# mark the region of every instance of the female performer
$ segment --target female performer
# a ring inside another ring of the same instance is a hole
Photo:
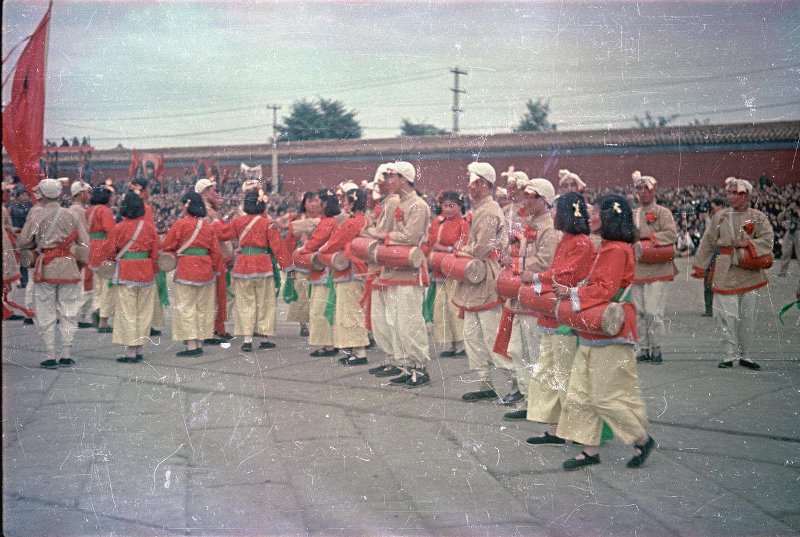
[[[177,352],[176,356],[195,356],[203,354],[202,341],[213,336],[215,310],[215,283],[217,274],[223,269],[218,237],[211,224],[206,219],[206,207],[200,194],[189,191],[182,199],[185,215],[172,226],[162,244],[162,250],[177,255],[177,267],[174,278],[175,290],[173,313],[173,340],[186,341],[187,349]]]
[[[350,267],[334,273],[333,277],[336,301],[333,329],[333,344],[336,348],[343,349],[347,356],[339,361],[345,365],[362,365],[367,363],[365,348],[369,343],[364,312],[361,307],[360,302],[364,292],[364,278],[367,268],[366,263],[350,253],[350,244],[353,239],[359,236],[365,225],[366,194],[361,189],[350,189],[342,194],[343,213],[351,215],[342,222],[330,238],[318,251],[322,254],[332,254],[338,252],[344,252],[350,260]]]
[[[293,286],[297,297],[290,297],[291,302],[287,301],[286,292],[283,299],[289,304],[287,315],[287,321],[300,323],[300,337],[308,337],[309,333],[308,327],[309,321],[310,301],[309,296],[310,292],[309,285],[308,271],[295,267],[287,271],[287,285]],[[321,215],[321,205],[316,191],[309,191],[304,194],[299,211],[300,215],[289,224],[289,233],[287,239],[292,244],[284,250],[290,253],[303,244],[309,238],[310,232],[301,234],[299,228],[304,228],[305,224],[316,223]],[[298,238],[294,235],[300,233]]]
[[[113,204],[115,196],[115,189],[109,184],[103,184],[94,188],[90,200],[90,207],[85,214],[90,240],[89,267],[92,272],[93,305],[99,317],[98,326],[98,333],[109,333],[113,331],[108,323],[108,319],[114,312],[115,303],[114,288],[108,285],[108,281],[99,281],[96,273],[102,258],[100,253],[108,237],[116,224],[114,216],[110,208]]]
[[[600,463],[598,448],[600,442],[603,420],[607,423],[616,437],[624,443],[634,444],[635,454],[627,463],[628,468],[636,468],[643,464],[655,446],[655,441],[648,434],[646,408],[642,400],[634,349],[637,337],[635,312],[632,303],[625,306],[625,321],[620,332],[613,336],[603,336],[578,330],[578,349],[572,367],[567,395],[558,424],[556,436],[584,444],[584,450],[578,456],[563,463],[563,468],[568,471]],[[557,297],[570,301],[574,311],[578,312],[590,307],[609,303],[616,298],[620,290],[628,288],[634,276],[634,258],[631,246],[637,236],[629,203],[621,196],[609,195],[601,198],[594,206],[590,220],[590,230],[599,233],[603,241],[585,285],[576,287],[554,284],[553,289]]]
[[[103,261],[116,259],[116,267],[112,278],[117,302],[114,312],[114,321],[112,343],[126,345],[126,355],[116,360],[122,363],[137,363],[143,360],[143,344],[150,334],[156,296],[156,289],[154,280],[157,269],[156,263],[159,250],[159,242],[156,230],[150,218],[145,218],[145,205],[141,197],[133,192],[128,192],[123,199],[120,210],[123,221],[116,225],[101,248],[99,256]]]

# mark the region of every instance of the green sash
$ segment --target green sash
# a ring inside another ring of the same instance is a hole
[[[324,315],[328,322],[330,326],[333,326],[335,318],[336,302],[336,298],[335,285],[333,281],[333,274],[329,274],[326,285],[329,289],[329,293],[324,312]]]
[[[105,239],[108,235],[104,232],[94,232],[89,234],[91,239]]]
[[[141,252],[127,252],[123,254],[122,259],[145,259],[149,258],[149,252],[139,251]]]
[[[168,307],[170,304],[167,285],[166,274],[165,272],[159,270],[155,277],[155,280],[157,288],[159,299],[163,307]]]
[[[289,304],[300,299],[294,284],[294,278],[288,278],[283,288],[283,299],[284,303]]]
[[[204,248],[186,248],[182,253],[182,255],[197,256],[205,256],[209,254],[209,250]]]
[[[423,318],[426,323],[433,323],[435,297],[437,289],[437,285],[435,281],[431,281],[425,298],[422,305],[422,312]]]

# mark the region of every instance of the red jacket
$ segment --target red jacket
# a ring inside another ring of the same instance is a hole
[[[334,218],[330,217],[322,217],[311,236],[299,250],[302,253],[308,253],[316,251],[330,239],[336,229],[337,224]],[[313,284],[325,284],[327,276],[327,270],[311,270],[309,274],[309,281]]]
[[[453,247],[457,244],[465,245],[468,241],[469,237],[469,225],[467,221],[464,217],[458,216],[454,218],[448,219],[443,216],[439,216],[433,219],[429,228],[427,241],[421,246],[427,257],[433,250],[434,245],[447,246]],[[433,271],[432,276],[432,281],[445,281],[445,276],[439,271]]]
[[[347,256],[351,261],[351,266],[342,271],[335,271],[334,276],[334,281],[350,281],[355,275],[362,276],[367,272],[367,266],[365,262],[354,255],[350,252],[350,245],[352,240],[359,236],[366,224],[364,213],[358,212],[351,215],[351,217],[341,223],[328,240],[319,250],[320,253],[335,253],[343,250]]]
[[[135,219],[125,219],[115,226],[108,238],[100,249],[100,257],[104,260],[112,260],[133,236],[139,222],[145,222],[135,243],[128,249],[126,253],[143,252],[148,254],[148,258],[138,259],[120,259],[112,281],[116,284],[139,286],[152,285],[157,269],[156,263],[159,251],[159,241],[155,228],[145,216]]]
[[[209,285],[214,283],[217,273],[221,272],[223,268],[218,237],[211,224],[203,219],[203,223],[199,233],[189,247],[191,249],[197,248],[209,251],[206,255],[179,255],[175,277],[175,282],[191,285]],[[193,216],[183,216],[169,230],[161,246],[162,251],[175,253],[191,236],[197,224],[198,218]]]
[[[571,300],[574,311],[579,311],[596,305],[608,303],[615,298],[620,289],[624,289],[630,286],[635,274],[635,265],[633,251],[631,245],[618,241],[607,241],[603,240],[585,286],[571,287]],[[637,339],[635,309],[631,303],[624,304],[626,316],[621,332],[614,336],[608,336],[584,333],[579,331],[580,344],[592,346],[599,346],[613,344],[635,344]]]
[[[87,229],[90,236],[90,249],[88,266],[92,269],[97,269],[100,263],[104,260],[101,256],[100,251],[116,225],[116,221],[110,208],[105,205],[92,205],[87,209],[85,214],[87,225]],[[105,234],[102,238],[93,238],[92,234]]]
[[[253,226],[239,243],[239,251],[231,275],[235,278],[271,277],[273,273],[272,259],[268,253],[245,253],[247,248],[271,249],[275,256],[281,268],[286,268],[290,263],[278,230],[273,226],[267,216],[248,214],[237,218],[222,226],[222,234],[218,239],[227,240],[238,239],[244,230],[254,218],[259,217],[259,221]]]
[[[551,292],[553,282],[569,287],[575,287],[589,275],[596,255],[596,251],[592,242],[586,235],[565,233],[557,246],[551,266],[545,271],[534,274],[532,285],[537,292],[541,294]],[[560,323],[554,317],[541,315],[538,318],[538,327],[545,332],[549,332],[559,327]]]

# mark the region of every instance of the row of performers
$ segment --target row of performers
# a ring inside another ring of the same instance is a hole
[[[463,204],[456,193],[442,199],[442,215],[431,221],[429,205],[414,192],[415,169],[410,163],[398,162],[380,166],[372,189],[379,192],[380,204],[367,216],[367,194],[359,188],[342,188],[341,200],[331,191],[322,191],[316,196],[323,214],[289,222],[285,239],[266,215],[266,195],[256,190],[245,192],[242,215],[228,223],[208,220],[209,205],[202,195],[215,185],[199,183],[183,200],[185,213],[160,244],[141,196],[128,192],[122,204],[123,221],[101,233],[94,227],[97,209],[86,214],[91,243],[88,265],[103,283],[95,294],[113,292],[116,309],[113,341],[129,348],[122,361],[138,362],[151,326],[158,269],[175,269],[173,339],[187,341],[182,357],[202,354],[202,341],[213,332],[217,282],[225,270],[221,242],[239,239],[231,275],[234,303],[234,334],[243,338],[242,351],[252,350],[253,337],[274,335],[276,283],[280,268],[292,268],[293,287],[305,280],[310,287],[309,342],[320,347],[313,355],[326,356],[347,348],[344,365],[365,364],[369,329],[389,360],[369,372],[391,378],[390,383],[414,388],[430,383],[425,317],[434,319],[436,342],[450,345],[449,355],[465,354],[483,389],[462,395],[467,402],[499,397],[490,378],[493,368],[505,372],[512,386],[504,402],[513,404],[527,395],[526,407],[514,413],[516,417],[552,424],[546,433],[528,440],[532,444],[578,442],[587,446],[579,456],[563,463],[568,470],[600,462],[597,451],[604,422],[621,441],[635,444],[636,453],[627,466],[640,466],[653,448],[636,372],[637,312],[624,293],[637,279],[637,265],[667,266],[674,277],[672,241],[662,243],[641,224],[657,224],[646,204],[634,214],[624,197],[605,196],[591,210],[577,192],[556,197],[552,184],[544,179],[529,179],[521,172],[509,171],[509,184],[514,183],[513,203],[505,211],[492,199],[496,171],[487,163],[470,163],[468,189],[473,209],[468,223],[462,216]],[[64,238],[54,235],[60,221],[58,204],[44,203],[20,235],[19,248],[42,246],[35,265],[34,282],[77,284],[79,276],[57,266],[82,257],[67,243],[83,240],[80,224]],[[47,305],[37,295],[36,309],[61,309],[61,297]],[[104,284],[109,275],[114,287]]]

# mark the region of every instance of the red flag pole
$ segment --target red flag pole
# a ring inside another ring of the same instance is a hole
[[[22,183],[35,203],[33,189],[38,183],[42,172],[39,160],[42,154],[44,122],[47,54],[49,35],[48,31],[52,5],[51,1],[46,12],[17,61],[12,87],[11,98],[2,115],[2,140],[8,154],[14,165]]]

